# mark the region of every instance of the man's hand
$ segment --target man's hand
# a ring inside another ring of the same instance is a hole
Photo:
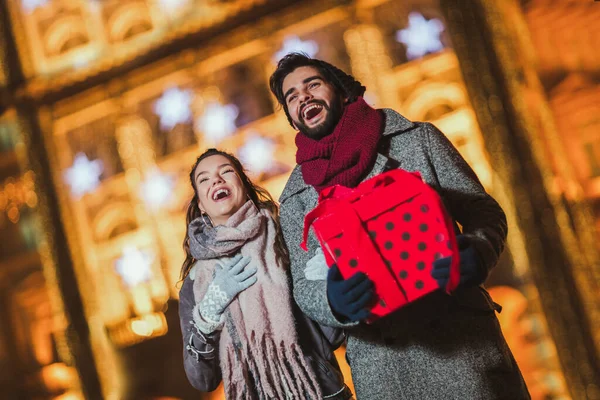
[[[329,269],[326,262],[324,253],[319,246],[316,251],[314,256],[307,262],[306,267],[304,271],[305,277],[308,280],[316,281],[321,280],[326,280],[328,275]]]
[[[460,255],[460,286],[466,286],[479,285],[485,280],[486,276],[483,269],[479,264],[478,256],[475,249],[471,244],[467,236],[461,235],[457,235],[457,243]],[[445,257],[434,262],[431,275],[437,282],[440,288],[445,288],[449,278],[451,261],[451,257]]]
[[[373,298],[374,292],[374,284],[364,273],[358,272],[348,279],[344,280],[340,273],[338,267],[335,263],[328,272],[327,279],[327,296],[331,307],[334,312],[348,320],[354,322],[364,320],[370,316],[370,311],[366,308]]]

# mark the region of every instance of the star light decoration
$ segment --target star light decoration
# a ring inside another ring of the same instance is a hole
[[[275,144],[273,140],[268,138],[263,137],[253,133],[240,148],[238,152],[240,160],[249,170],[258,174],[266,171],[274,162]]]
[[[238,107],[232,104],[223,105],[213,102],[206,105],[201,116],[197,118],[195,127],[197,131],[202,132],[205,138],[216,144],[218,143],[235,132],[237,128],[235,120],[239,114],[239,110]]]
[[[24,10],[29,13],[33,12],[36,8],[45,6],[48,2],[48,0],[21,0],[21,5]]]
[[[193,99],[193,94],[191,90],[182,90],[178,88],[171,88],[166,90],[158,100],[154,103],[154,113],[159,116],[161,128],[164,129],[171,129],[180,123],[184,123],[189,122],[192,118],[191,104]]]
[[[90,161],[84,153],[77,153],[72,166],[67,169],[64,173],[64,178],[71,188],[72,195],[78,198],[84,194],[94,191],[100,183],[99,179],[104,169],[103,164],[101,160],[96,160]]]
[[[130,287],[134,287],[142,283],[149,281],[152,277],[151,265],[154,260],[154,256],[146,251],[141,251],[134,246],[128,246],[123,249],[121,257],[116,261],[115,266],[116,271],[121,277],[126,285]]]
[[[282,48],[274,55],[273,59],[276,64],[281,58],[282,58],[289,53],[296,52],[306,53],[309,57],[313,57],[318,53],[319,47],[316,42],[311,40],[307,41],[302,41],[298,36],[292,35],[294,36],[288,36],[284,39]]]
[[[396,36],[397,41],[406,45],[406,52],[407,58],[411,60],[416,58],[420,58],[429,53],[437,52],[443,49],[444,47],[440,39],[440,35],[444,29],[443,23],[437,19],[426,20],[423,15],[417,12],[411,12],[408,17],[408,27],[404,29],[397,31]]]
[[[141,185],[141,192],[140,194],[147,207],[153,210],[156,210],[164,206],[170,198],[174,185],[174,181],[173,177],[162,173],[158,168],[156,168],[147,173],[145,179]]]

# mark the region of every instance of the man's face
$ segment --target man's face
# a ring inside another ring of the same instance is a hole
[[[342,114],[344,101],[341,96],[337,94],[334,86],[324,80],[321,74],[316,68],[309,66],[303,66],[297,68],[283,79],[282,88],[286,106],[296,129],[302,132],[309,137],[317,140],[332,133]]]

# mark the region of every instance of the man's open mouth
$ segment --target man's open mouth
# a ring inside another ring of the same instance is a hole
[[[305,107],[302,112],[303,119],[306,121],[309,121],[313,119],[318,115],[321,113],[324,108],[324,106],[320,104],[313,103]]]

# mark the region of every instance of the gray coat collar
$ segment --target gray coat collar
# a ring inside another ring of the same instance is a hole
[[[380,109],[384,114],[384,129],[381,136],[386,136],[400,134],[413,128],[415,124],[397,112],[388,108]],[[278,201],[282,202],[294,194],[312,187],[304,182],[300,165],[296,165],[290,176],[286,185]],[[378,153],[374,167],[366,178],[372,177],[382,172],[388,159],[386,156]],[[315,190],[314,196],[317,197]]]

